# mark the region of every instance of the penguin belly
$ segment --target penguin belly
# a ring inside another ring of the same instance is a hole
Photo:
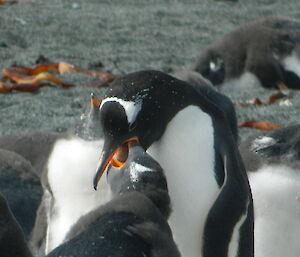
[[[53,151],[50,156],[48,163],[48,180],[52,195],[51,203],[47,215],[48,222],[47,227],[46,250],[46,254],[63,242],[70,229],[78,220],[81,216],[86,214],[103,204],[107,203],[111,198],[111,192],[105,180],[100,181],[99,188],[96,192],[92,186],[93,178],[99,157],[99,152],[103,145],[103,141],[88,141],[78,138],[60,139],[54,146]]]
[[[255,227],[254,233],[255,245],[255,257],[264,257],[268,256],[277,257],[287,256],[292,257],[298,257],[300,252],[300,246],[299,242],[300,234],[300,224],[299,220],[300,214],[300,205],[299,201],[300,191],[300,175],[299,171],[283,165],[274,165],[270,166],[264,166],[255,172],[248,173],[254,201]]]
[[[240,77],[234,78],[230,78],[220,85],[220,87],[225,88],[227,93],[227,89],[229,93],[232,90],[237,90],[235,91],[241,92],[245,90],[249,90],[249,88],[254,89],[258,89],[262,87],[262,85],[256,75],[251,72],[243,72]]]
[[[158,161],[165,171],[172,207],[172,212],[169,221],[170,226],[176,243],[182,256],[197,257],[201,256],[202,240],[206,218],[220,191],[216,178],[215,171],[214,131],[211,117],[196,106],[188,106],[177,114],[169,123],[161,139],[150,146],[148,152]]]

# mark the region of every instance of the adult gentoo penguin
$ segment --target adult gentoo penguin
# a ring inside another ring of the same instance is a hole
[[[196,63],[191,68],[200,73],[215,85],[220,86],[227,84],[233,84],[237,87],[260,85],[267,88],[274,87],[276,88],[283,84],[290,88],[295,88],[300,89],[300,21],[282,17],[276,17],[270,16],[246,24],[234,30],[204,49]]]
[[[165,176],[161,167],[154,159],[149,156],[140,145],[132,141],[126,162],[121,168],[114,168],[114,166],[110,166],[107,176],[107,182],[111,189],[113,196],[111,201],[86,215],[82,217],[72,229],[68,236],[71,240],[53,250],[47,257],[56,257],[60,256],[69,257],[115,257],[119,256],[128,257],[138,257],[142,256],[147,257],[179,257],[180,255],[174,242],[170,228],[167,222],[170,212],[170,200]]]
[[[255,219],[255,257],[263,257],[267,256],[280,257],[284,256],[295,257],[299,256],[300,250],[299,240],[300,236],[300,205],[298,201],[300,196],[300,125],[295,125],[264,133],[250,137],[240,145],[241,153],[245,163],[253,195]]]
[[[99,147],[102,148],[103,142],[101,126],[98,125],[99,122],[98,113],[100,102],[95,95],[91,95],[91,101],[90,108],[87,114],[83,116],[79,125],[75,126],[72,131],[55,141],[49,154],[45,169],[42,174],[41,179],[44,192],[42,201],[31,240],[31,245],[34,251],[42,255],[46,254],[63,242],[68,232],[81,216],[95,209],[102,204],[106,203],[110,198],[110,191],[107,185],[104,181],[102,186],[99,192],[95,192],[91,186],[91,182],[94,175],[95,166],[97,165],[99,153]]]
[[[0,192],[0,249],[1,257],[32,257],[32,256],[25,240],[24,234],[12,213],[9,207],[5,198],[4,198]]]
[[[105,141],[97,172],[94,179],[94,186],[96,187],[109,164],[121,167],[126,159],[130,142],[139,142],[160,164],[165,171],[173,210],[169,222],[176,243],[182,256],[198,257],[215,256],[253,256],[253,209],[251,193],[246,174],[227,121],[222,111],[206,97],[189,84],[158,71],[142,71],[129,74],[116,80],[107,91],[100,107],[101,119]]]

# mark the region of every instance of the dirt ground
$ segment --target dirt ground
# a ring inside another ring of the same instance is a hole
[[[241,24],[265,15],[279,15],[300,18],[300,0],[277,1],[273,0],[254,0],[224,1],[202,0],[195,1],[183,0],[149,0],[145,1],[127,0],[78,0],[74,1],[68,0],[20,0],[20,3],[9,5],[0,5],[0,70],[14,64],[33,65],[40,54],[55,62],[64,61],[88,68],[101,61],[104,70],[108,70],[118,75],[144,69],[154,69],[171,72],[189,67],[196,59],[202,48]],[[18,93],[0,94],[0,135],[37,131],[64,131],[77,120],[85,109],[92,91],[100,97],[104,94],[104,89],[77,87],[68,89],[54,88],[44,88],[34,93]],[[250,120],[266,120],[284,125],[297,124],[300,116],[299,107],[299,92],[295,92],[287,104],[279,102],[269,106],[257,107],[256,106],[237,108],[239,122]],[[227,88],[223,92],[231,97],[234,102],[258,96],[264,99],[274,91],[250,88],[241,92]],[[75,74],[61,77],[65,82],[77,83],[92,79],[85,75]],[[241,139],[257,131],[245,128],[240,130]]]

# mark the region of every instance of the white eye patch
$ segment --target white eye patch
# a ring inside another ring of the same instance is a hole
[[[211,71],[216,72],[220,70],[223,63],[223,60],[219,58],[215,61],[217,62],[211,61],[210,60],[209,66]]]
[[[136,102],[128,101],[123,100],[116,97],[110,97],[103,99],[99,109],[101,110],[101,109],[105,103],[110,102],[116,102],[120,104],[123,108],[125,111],[127,118],[128,123],[131,125],[135,121],[137,116],[140,111],[142,106],[142,102],[140,101]]]
[[[251,147],[251,150],[258,150],[266,148],[271,146],[275,144],[276,144],[276,140],[274,138],[265,136],[263,137],[261,137],[254,140]]]
[[[210,70],[212,71],[216,71],[217,69],[215,62],[211,61],[209,64]]]

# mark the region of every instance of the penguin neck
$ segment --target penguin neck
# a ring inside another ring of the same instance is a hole
[[[48,162],[48,172],[47,176],[49,184],[49,188],[52,193],[48,210],[46,210],[48,219],[47,224],[46,253],[47,253],[63,242],[71,227],[77,222],[80,217],[102,205],[109,201],[112,198],[110,189],[105,179],[101,180],[97,192],[93,189],[92,184],[93,178],[99,157],[99,152],[103,145],[103,140],[93,141],[84,140],[77,137],[73,137],[66,139],[61,139],[56,142]]]
[[[172,205],[172,212],[169,221],[174,237],[176,243],[183,256],[197,257],[201,256],[202,242],[205,221],[209,211],[217,197],[219,192],[219,188],[215,176],[214,168],[215,164],[214,137],[214,131],[212,119],[208,114],[204,112],[197,106],[188,106],[176,114],[174,118],[169,122],[163,135],[159,141],[153,143],[148,150],[148,151],[160,164],[165,171]]]

